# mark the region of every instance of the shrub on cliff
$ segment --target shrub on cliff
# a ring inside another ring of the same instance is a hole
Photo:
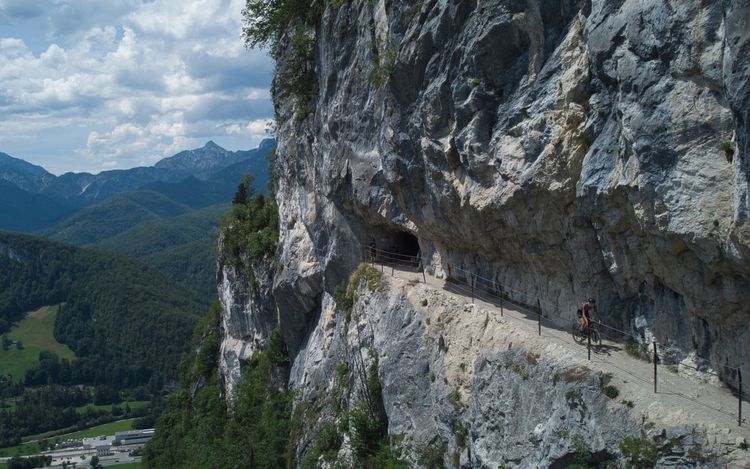
[[[215,303],[207,318],[197,330],[192,349],[197,351],[185,355],[181,365],[180,386],[171,396],[156,425],[156,436],[145,446],[144,465],[151,468],[184,467],[248,467],[273,469],[287,467],[287,447],[289,443],[292,394],[279,386],[272,380],[279,368],[288,365],[288,353],[277,329],[269,339],[267,349],[257,352],[242,368],[243,378],[234,389],[234,405],[230,412],[222,399],[216,371],[219,355],[218,338],[220,334],[219,306]]]
[[[248,47],[263,45],[273,47],[284,32],[291,27],[301,25],[312,25],[317,24],[325,6],[326,2],[322,0],[246,0],[246,7],[242,12],[245,22],[243,29],[243,36]]]
[[[232,209],[224,219],[222,225],[222,229],[224,236],[224,252],[227,264],[236,268],[245,274],[249,279],[254,280],[252,269],[253,265],[265,256],[273,256],[278,240],[278,210],[273,196],[266,197],[261,194],[256,194],[252,188],[252,176],[248,175],[243,179],[234,197]]]

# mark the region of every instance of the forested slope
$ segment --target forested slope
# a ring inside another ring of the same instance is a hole
[[[93,384],[111,383],[120,386],[133,386],[150,382],[152,378],[159,382],[174,377],[174,369],[181,353],[185,351],[197,316],[206,307],[190,291],[176,285],[160,273],[121,256],[77,248],[60,243],[24,235],[0,233],[0,318],[7,324],[22,318],[25,312],[44,305],[64,303],[59,312],[55,326],[55,337],[70,347],[79,358],[72,365],[79,370],[74,381]]]

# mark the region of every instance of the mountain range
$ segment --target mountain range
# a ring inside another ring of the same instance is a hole
[[[13,231],[32,232],[61,221],[78,210],[96,204],[119,194],[135,191],[143,188],[163,195],[192,208],[199,208],[228,201],[242,176],[251,172],[255,177],[255,189],[265,191],[268,180],[266,157],[275,145],[274,140],[266,139],[261,142],[258,148],[245,151],[229,151],[210,141],[201,148],[181,152],[160,161],[151,167],[140,167],[124,170],[105,171],[97,174],[83,173],[66,173],[57,177],[41,167],[0,152],[0,229]]]

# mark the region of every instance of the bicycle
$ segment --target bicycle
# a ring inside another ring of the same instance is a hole
[[[593,321],[589,321],[589,324],[585,331],[580,331],[580,325],[576,320],[572,327],[572,335],[575,342],[582,345],[582,344],[586,343],[589,335],[591,336],[591,344],[597,346],[601,345],[601,339],[600,334],[598,330],[598,323]]]

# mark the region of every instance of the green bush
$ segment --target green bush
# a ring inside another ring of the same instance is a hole
[[[619,396],[619,392],[618,388],[612,385],[607,385],[601,388],[603,393],[604,394],[608,397],[612,399],[613,399]]]
[[[312,469],[318,467],[318,462],[320,458],[329,463],[335,461],[342,444],[343,440],[334,422],[326,422],[317,433],[316,441],[313,447],[305,456],[301,465],[302,469]]]
[[[245,8],[242,13],[244,19],[243,36],[248,47],[263,45],[274,47],[287,29],[299,25],[313,25],[318,24],[324,2],[312,0],[246,0]]]
[[[723,141],[720,143],[720,147],[725,153],[732,154],[734,153],[734,149],[731,142],[729,141]]]
[[[248,175],[241,182],[234,197],[232,209],[222,221],[222,231],[224,235],[224,253],[227,265],[235,267],[247,277],[254,286],[256,282],[253,272],[254,265],[263,258],[273,256],[277,245],[279,235],[278,228],[278,210],[273,196],[266,197],[261,194],[254,193],[252,186],[252,176]]]
[[[375,44],[374,47],[375,51],[370,72],[368,77],[371,83],[377,87],[379,87],[383,85],[393,73],[398,52],[396,47],[385,48],[381,53],[380,49],[382,48],[380,44]]]
[[[449,402],[453,407],[456,412],[461,412],[463,405],[461,401],[461,394],[459,388],[455,388],[449,396]]]
[[[269,468],[286,467],[289,451],[292,394],[273,383],[278,364],[288,363],[286,349],[277,330],[270,337],[266,350],[258,352],[242,368],[243,379],[235,388],[235,399],[232,413],[228,412],[222,398],[214,369],[207,373],[218,358],[218,349],[210,338],[219,335],[218,323],[212,318],[203,324],[203,331],[196,335],[201,344],[197,353],[186,354],[181,367],[180,386],[171,396],[156,425],[157,431],[155,438],[145,447],[144,462],[146,467],[246,467]],[[207,375],[207,383],[195,390],[196,377]]]
[[[592,452],[590,447],[583,436],[579,434],[575,434],[572,439],[572,445],[575,452],[575,462],[578,467],[589,467],[589,463],[591,462]]]
[[[629,464],[628,466],[637,469],[645,469],[655,467],[657,461],[660,453],[658,445],[648,439],[644,436],[640,437],[629,437],[624,438],[620,443],[619,448],[623,456]]]
[[[650,353],[648,344],[644,342],[639,342],[631,341],[625,343],[625,350],[627,354],[634,358],[640,359],[645,361],[649,361],[649,355]]]
[[[523,365],[516,363],[511,364],[511,368],[518,376],[522,378],[522,380],[527,380],[529,377],[528,373],[524,369]]]

